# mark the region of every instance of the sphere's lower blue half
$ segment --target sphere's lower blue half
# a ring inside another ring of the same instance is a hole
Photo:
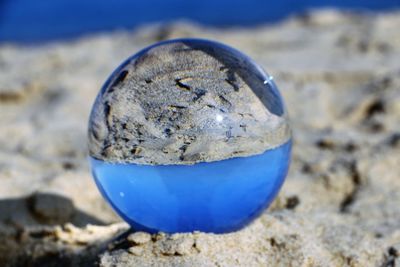
[[[97,185],[104,196],[120,216],[125,220],[136,230],[151,232],[156,232],[160,231],[169,233],[198,231],[220,233],[235,231],[245,226],[259,215],[274,199],[282,185],[287,173],[290,161],[291,141],[279,147],[254,156],[235,158],[220,161],[190,165],[161,165],[157,166],[130,164],[113,164],[91,158],[92,171]]]

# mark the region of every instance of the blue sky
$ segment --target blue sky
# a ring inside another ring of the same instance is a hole
[[[76,37],[84,34],[101,31],[107,31],[124,28],[132,28],[145,23],[166,22],[181,19],[188,19],[202,24],[220,27],[233,26],[248,26],[274,22],[296,13],[302,12],[310,8],[333,7],[345,9],[360,10],[371,12],[378,12],[400,8],[400,0],[279,0],[273,1],[251,0],[200,0],[196,1],[186,0],[146,0],[141,1],[125,0],[0,0],[0,41],[29,42],[43,41]]]

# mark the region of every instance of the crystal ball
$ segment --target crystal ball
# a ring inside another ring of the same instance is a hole
[[[198,39],[178,39],[157,43],[144,49],[126,60],[113,72],[101,89],[92,108],[88,129],[88,143],[92,173],[100,192],[118,214],[136,230],[151,232],[161,231],[169,233],[198,231],[220,233],[235,231],[247,225],[265,210],[280,190],[288,171],[291,151],[291,131],[282,98],[272,78],[263,69],[247,56],[235,49],[217,42]]]

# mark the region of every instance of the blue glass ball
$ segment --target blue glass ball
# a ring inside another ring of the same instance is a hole
[[[224,233],[241,229],[257,217],[275,198],[283,183],[289,167],[291,150],[291,133],[286,111],[282,99],[272,77],[246,55],[221,43],[198,39],[178,39],[155,44],[144,49],[126,60],[113,72],[101,89],[92,108],[88,130],[88,139],[91,168],[96,183],[101,193],[119,215],[136,230],[151,232],[161,231],[169,233],[198,231]]]

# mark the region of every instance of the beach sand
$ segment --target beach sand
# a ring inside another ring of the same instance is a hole
[[[214,29],[183,22],[161,25],[144,26],[135,30],[101,34],[70,41],[35,46],[1,45],[0,50],[0,231],[0,266],[292,266],[395,266],[400,260],[400,13],[362,14],[341,13],[333,10],[324,10],[288,19],[280,23],[252,28]],[[111,241],[129,228],[117,217],[100,195],[91,177],[87,157],[87,126],[90,109],[101,86],[112,71],[126,58],[144,47],[157,41],[179,37],[193,37],[214,39],[237,48],[250,56],[272,74],[286,102],[293,130],[294,142],[292,163],[288,177],[279,195],[270,208],[252,224],[239,232],[221,235],[199,233],[170,235],[138,233]]]

